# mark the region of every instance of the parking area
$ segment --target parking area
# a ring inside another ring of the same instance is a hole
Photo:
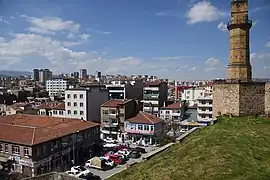
[[[120,172],[130,165],[134,163],[138,163],[144,160],[142,159],[149,154],[147,153],[149,153],[157,149],[159,147],[149,146],[147,147],[142,147],[148,152],[146,153],[141,155],[141,157],[136,159],[130,158],[128,159],[126,163],[122,165],[118,165],[112,169],[104,171],[92,168],[90,168],[90,170],[93,174],[98,176],[102,178],[100,179],[105,179],[111,176]],[[130,144],[130,147],[133,148],[137,147],[136,145]]]

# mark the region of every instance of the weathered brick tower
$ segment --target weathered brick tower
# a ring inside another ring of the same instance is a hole
[[[252,21],[248,19],[248,0],[231,0],[231,19],[228,23],[227,27],[230,32],[230,53],[228,69],[228,76],[227,80],[223,81],[217,81],[214,86],[213,90],[213,118],[221,114],[232,114],[236,116],[241,116],[261,114],[270,113],[270,84],[266,84],[265,82],[256,82],[252,80],[252,70],[250,62],[249,37],[250,39],[249,31],[252,26]]]
[[[242,81],[250,81],[252,77],[252,73],[250,61],[249,38],[249,31],[252,26],[252,21],[248,19],[248,1],[246,0],[232,0],[231,3],[231,19],[228,23],[227,27],[230,32],[230,59],[228,69],[228,79],[229,79],[233,80],[238,79]]]

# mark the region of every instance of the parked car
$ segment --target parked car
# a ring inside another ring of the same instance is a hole
[[[134,150],[138,151],[143,154],[148,152],[143,148],[141,147],[135,147]]]
[[[65,173],[71,176],[76,177],[78,175],[79,175],[80,172],[76,171],[66,171]]]
[[[119,145],[115,147],[117,150],[128,149],[132,149],[130,147],[123,145]]]
[[[85,167],[92,168],[94,168],[102,170],[107,170],[113,168],[113,166],[108,165],[111,163],[107,164],[106,165],[107,160],[104,158],[96,157],[94,157],[92,158],[87,161],[86,160]]]
[[[78,172],[82,174],[86,175],[90,173],[90,170],[85,168],[86,167],[80,166],[73,166],[72,168],[71,166],[71,171],[74,172]]]
[[[136,159],[141,157],[141,156],[140,152],[136,150],[132,150],[130,154],[130,157]]]
[[[183,133],[187,132],[189,130],[187,129],[181,129],[180,132]]]
[[[111,143],[107,143],[103,145],[103,147],[108,148],[116,147],[117,145],[118,144]]]
[[[91,174],[87,175],[81,175],[77,178],[88,180],[101,180],[101,178],[99,176]]]
[[[125,162],[126,161],[122,158],[120,158],[122,157],[114,154],[105,154],[105,157],[109,157],[109,159],[110,159],[116,163],[117,164],[124,164]]]
[[[116,165],[115,162],[110,159],[108,158],[110,157],[101,156],[100,158],[101,160],[105,160],[105,165],[112,167],[114,167]]]

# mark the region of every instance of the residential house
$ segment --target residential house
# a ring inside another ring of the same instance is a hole
[[[156,116],[149,113],[140,111],[136,116],[126,120],[125,123],[125,131],[127,134],[127,139],[132,140],[130,141],[135,142],[143,144],[153,144],[156,142],[156,138],[163,136],[164,132],[164,121],[160,118]]]
[[[37,114],[37,111],[33,109],[31,104],[29,103],[17,103],[10,105],[6,107],[5,115],[21,114]]]
[[[176,102],[174,103],[169,105],[165,107],[160,108],[159,115],[160,118],[164,119],[165,122],[171,122],[173,120],[181,120],[181,102]]]
[[[65,104],[66,103],[61,103],[53,107],[51,111],[52,111],[52,116],[57,117],[66,117]]]
[[[122,99],[112,99],[108,101],[101,105],[101,125],[102,131],[101,129],[102,134],[102,138],[105,138],[110,137],[117,140],[121,141],[126,138],[125,137],[124,124],[125,120],[132,117],[136,115],[138,111],[138,107],[136,101],[132,99],[120,100]]]
[[[53,115],[52,110],[52,109],[62,103],[60,102],[54,101],[52,102],[45,102],[41,104],[41,105],[37,107],[38,111],[38,115],[48,116],[52,116]]]
[[[16,115],[4,116],[0,116],[0,162],[4,163],[11,159],[14,160],[14,171],[30,176],[33,176],[53,171],[62,171],[67,170],[70,166],[73,159],[76,164],[81,164],[96,153],[100,142],[100,128],[99,124],[86,121],[82,121],[66,118],[31,115],[17,114]]]
[[[197,109],[197,120],[200,122],[210,122],[214,119],[212,119],[213,109],[213,93],[212,95],[213,87],[211,85],[207,85],[205,86],[204,87],[204,92],[199,96],[197,100],[198,100]]]

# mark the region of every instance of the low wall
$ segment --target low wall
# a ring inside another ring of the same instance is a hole
[[[27,178],[22,179],[24,180],[80,180],[80,178],[76,178],[63,173],[51,172],[52,173],[43,174],[38,176]]]
[[[200,129],[200,127],[195,127],[186,132],[182,135],[177,138],[176,139],[176,143],[181,143],[183,139],[184,139],[190,134],[195,131]]]

